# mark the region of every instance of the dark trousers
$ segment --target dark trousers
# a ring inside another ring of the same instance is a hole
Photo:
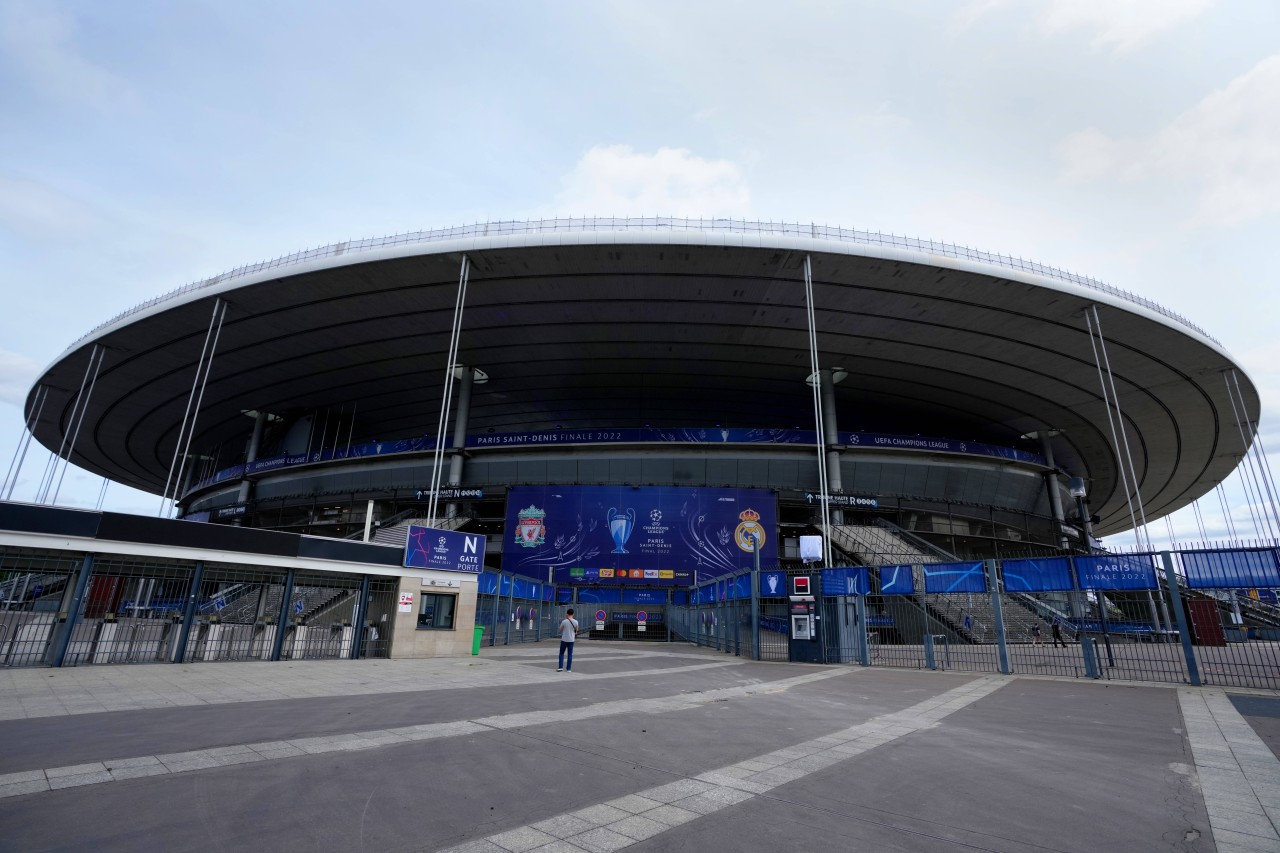
[[[559,657],[559,661],[558,665],[560,669],[572,670],[572,666],[573,652],[575,643],[572,641],[566,641],[562,640],[560,644]],[[567,668],[566,665],[566,650],[567,652]]]

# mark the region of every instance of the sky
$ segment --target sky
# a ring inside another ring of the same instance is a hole
[[[919,2],[601,2],[329,2],[0,0],[0,398],[0,464],[9,465],[24,432],[22,401],[42,368],[96,324],[150,297],[237,266],[343,240],[482,221],[564,215],[689,215],[812,222],[932,238],[1033,259],[1135,291],[1189,318],[1222,342],[1262,392],[1262,445],[1280,456],[1280,337],[1275,335],[1280,238],[1280,5],[1271,0],[926,0]],[[58,494],[62,505],[94,506],[104,481],[72,466]],[[156,515],[160,498],[112,484],[105,508]],[[32,445],[12,497],[33,500],[50,453]],[[1148,528],[1153,542],[1200,537],[1194,514],[1186,510]],[[1233,474],[1225,489],[1238,537],[1257,538],[1245,495]],[[1199,502],[1208,537],[1225,538],[1228,522],[1213,494]]]

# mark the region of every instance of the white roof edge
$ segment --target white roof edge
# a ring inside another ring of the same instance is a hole
[[[588,223],[615,223],[619,220],[543,220],[582,225],[576,230],[523,230],[514,232],[439,236],[452,229],[364,241],[347,241],[220,274],[156,297],[99,325],[59,354],[39,373],[43,375],[73,352],[101,338],[117,328],[191,302],[240,290],[266,281],[362,263],[418,256],[473,252],[513,248],[611,244],[715,246],[765,248],[878,258],[942,267],[1019,281],[1100,302],[1149,319],[1194,337],[1234,363],[1224,347],[1208,333],[1155,302],[1090,279],[1032,262],[932,241],[840,229],[822,229],[851,237],[806,236],[793,231],[811,227],[734,221],[742,230],[727,228],[703,230],[696,227],[667,228],[650,225],[630,227],[588,227]],[[465,227],[471,229],[510,227],[514,223],[494,223]],[[685,223],[713,222],[709,220],[661,220]]]

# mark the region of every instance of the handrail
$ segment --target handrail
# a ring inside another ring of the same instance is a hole
[[[673,217],[572,217],[520,221],[512,220],[408,232],[395,235],[344,241],[293,253],[265,261],[243,265],[226,272],[188,284],[135,305],[93,328],[74,343],[69,351],[100,330],[131,315],[189,293],[262,272],[324,259],[400,246],[423,245],[450,240],[523,235],[595,232],[699,232],[797,237],[908,250],[936,256],[974,261],[1042,276],[1102,292],[1173,320],[1220,346],[1220,342],[1186,318],[1146,298],[1096,279],[1010,255],[987,252],[956,244],[894,234],[813,224]]]

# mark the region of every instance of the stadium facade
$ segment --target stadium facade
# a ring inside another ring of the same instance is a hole
[[[176,290],[112,318],[69,347],[42,374],[25,401],[30,434],[61,458],[172,503],[182,519],[317,536],[403,542],[410,523],[460,530],[488,538],[487,566],[555,584],[584,566],[638,571],[638,587],[738,572],[754,541],[773,566],[799,565],[801,535],[826,532],[826,564],[868,562],[869,550],[840,530],[873,527],[964,559],[1088,552],[1091,539],[1131,529],[1193,503],[1229,475],[1247,451],[1260,408],[1256,387],[1220,344],[1192,322],[1144,298],[1059,269],[945,243],[819,226],[688,219],[574,219],[494,223],[337,244],[242,268]],[[622,559],[630,535],[648,529],[650,554]],[[671,534],[673,517],[692,514],[708,524]]]

